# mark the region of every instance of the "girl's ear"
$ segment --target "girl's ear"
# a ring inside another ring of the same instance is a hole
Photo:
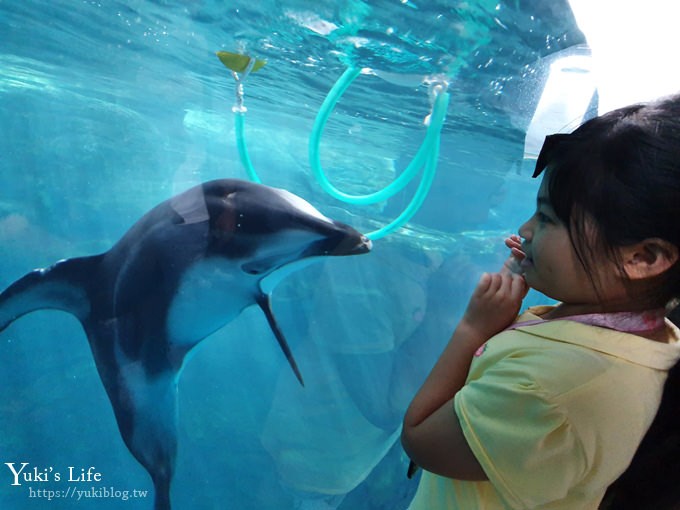
[[[673,266],[678,260],[680,254],[677,246],[667,241],[657,238],[648,238],[639,243],[621,248],[621,253],[625,271],[629,278],[633,280],[650,278],[661,274]]]

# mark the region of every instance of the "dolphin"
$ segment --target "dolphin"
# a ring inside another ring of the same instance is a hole
[[[327,218],[305,200],[287,191],[236,179],[222,179],[203,183],[157,205],[136,222],[110,250],[98,255],[62,260],[48,268],[31,271],[0,293],[0,332],[24,314],[41,309],[59,309],[77,316],[87,336],[96,366],[113,408],[121,436],[131,453],[150,474],[155,490],[155,510],[170,510],[170,489],[177,449],[177,383],[186,355],[206,337],[237,317],[244,308],[258,304],[300,383],[304,382],[285,338],[272,312],[270,275],[286,265],[315,257],[362,254],[371,250],[371,241],[348,225]]]

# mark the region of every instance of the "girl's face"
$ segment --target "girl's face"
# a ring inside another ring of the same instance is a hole
[[[519,235],[524,238],[523,247],[526,257],[521,263],[527,285],[546,295],[567,305],[576,305],[582,313],[600,310],[602,305],[616,307],[621,299],[625,299],[626,294],[617,270],[615,264],[607,259],[596,265],[595,281],[598,282],[599,296],[579,259],[571,242],[567,227],[557,217],[550,203],[547,188],[547,178],[544,177],[537,198],[537,209],[533,216],[519,228]]]

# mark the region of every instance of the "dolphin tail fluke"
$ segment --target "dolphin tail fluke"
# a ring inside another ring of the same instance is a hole
[[[41,309],[56,309],[69,312],[81,319],[89,313],[90,304],[86,288],[86,283],[92,276],[94,270],[102,255],[89,257],[77,258],[60,261],[48,268],[35,270],[16,281],[0,294],[0,332],[16,319],[30,312]]]
[[[264,313],[273,332],[283,352],[298,380],[303,387],[305,385],[300,371],[295,360],[291,350],[273,314],[270,297],[269,295],[262,293],[257,299],[258,304]]]

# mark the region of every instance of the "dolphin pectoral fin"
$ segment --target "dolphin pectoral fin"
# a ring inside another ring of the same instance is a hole
[[[48,268],[35,270],[16,281],[0,294],[0,332],[16,319],[30,312],[41,309],[56,309],[66,311],[81,319],[89,313],[90,307],[90,302],[85,285],[92,280],[92,275],[101,260],[102,255],[87,257],[75,258],[60,261]]]
[[[273,314],[271,304],[270,295],[262,293],[255,299],[264,313],[273,332],[284,354],[301,385],[304,386],[304,382],[291,350]]]

